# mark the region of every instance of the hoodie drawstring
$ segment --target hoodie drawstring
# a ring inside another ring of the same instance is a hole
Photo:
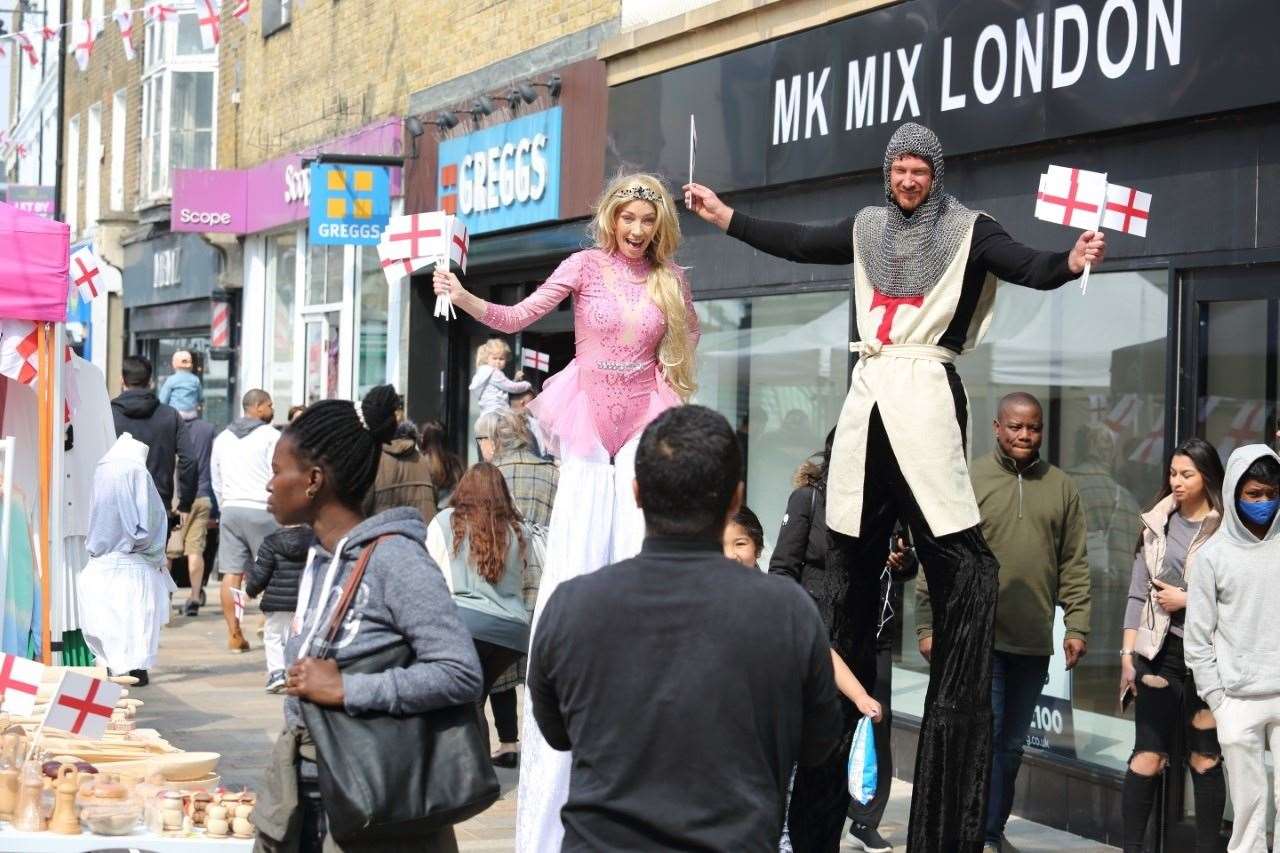
[[[1018,490],[1018,519],[1023,519],[1023,476],[1021,471],[1017,472]]]

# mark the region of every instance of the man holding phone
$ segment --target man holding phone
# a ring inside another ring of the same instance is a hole
[[[1066,630],[1064,649],[1067,670],[1073,668],[1086,653],[1090,614],[1090,583],[1085,516],[1078,491],[1068,476],[1038,456],[1043,436],[1043,409],[1032,394],[1015,392],[1001,399],[993,426],[997,449],[972,463],[969,472],[981,515],[982,533],[999,562],[999,588],[992,667],[993,758],[984,850],[1000,852],[1004,829],[1011,811],[1015,783],[1036,701],[1045,682],[1051,657],[1055,606],[1064,607]],[[932,613],[926,584],[917,581],[917,631],[921,654],[929,660],[933,647]]]

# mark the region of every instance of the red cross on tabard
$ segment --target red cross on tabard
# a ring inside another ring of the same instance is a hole
[[[72,709],[78,712],[75,722],[69,730],[73,734],[79,734],[90,715],[105,717],[109,719],[112,715],[113,708],[103,705],[93,703],[102,683],[96,679],[92,681],[88,694],[83,699],[64,695],[58,698],[58,704]]]
[[[1038,198],[1051,204],[1064,206],[1063,225],[1069,225],[1074,211],[1080,210],[1092,213],[1098,212],[1098,206],[1078,200],[1079,182],[1079,169],[1074,167],[1071,171],[1069,192],[1067,197],[1053,196],[1043,192],[1038,193]]]
[[[393,232],[388,236],[388,241],[410,241],[410,256],[414,258],[425,257],[425,251],[420,251],[419,242],[431,238],[439,238],[443,232],[438,228],[419,228],[419,214],[411,214],[409,229],[403,232]]]
[[[12,675],[15,661],[13,656],[6,655],[3,664],[0,668],[0,699],[2,699],[5,693],[10,690],[33,695],[38,694],[38,686],[34,684],[17,680]]]
[[[883,344],[887,345],[891,344],[890,333],[898,308],[904,305],[918,308],[923,304],[924,296],[920,295],[908,297],[895,297],[887,296],[878,291],[873,291],[873,298],[871,304],[871,309],[884,306],[885,310],[882,320],[876,332],[877,339]]]
[[[1137,219],[1148,220],[1150,214],[1136,207],[1137,188],[1129,188],[1129,198],[1127,204],[1122,204],[1111,202],[1107,202],[1106,209],[1120,213],[1124,215],[1124,221],[1121,231],[1129,233],[1132,220]]]
[[[91,299],[96,297],[99,291],[94,280],[101,274],[97,267],[87,267],[83,258],[77,257],[74,259],[79,269],[80,275],[75,279],[75,283],[78,287],[82,285],[87,285],[92,295]]]
[[[459,265],[465,271],[468,251],[467,241],[460,235],[454,234],[452,239],[454,244],[458,247],[460,252]]]

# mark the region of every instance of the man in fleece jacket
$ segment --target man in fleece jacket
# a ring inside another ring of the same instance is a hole
[[[1221,527],[1200,550],[1194,570],[1190,575],[1184,635],[1184,653],[1199,692],[1214,714],[1235,817],[1229,853],[1267,853],[1266,821],[1268,788],[1263,759],[1269,741],[1280,748],[1273,734],[1280,723],[1280,638],[1275,629],[1275,614],[1280,613],[1280,539],[1276,536],[1275,521],[1280,501],[1280,457],[1263,444],[1237,448],[1228,461],[1223,489],[1224,512]]]

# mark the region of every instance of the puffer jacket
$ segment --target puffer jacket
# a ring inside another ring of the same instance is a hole
[[[1171,494],[1141,516],[1143,525],[1141,553],[1150,576],[1159,580],[1162,576],[1166,543],[1166,531],[1169,518],[1177,509],[1177,503]],[[1148,604],[1142,608],[1142,614],[1137,633],[1135,651],[1151,661],[1158,654],[1165,641],[1171,622],[1171,616],[1154,601],[1154,589],[1148,593]],[[1195,554],[1217,529],[1222,517],[1213,509],[1205,518],[1198,534],[1189,546],[1183,574],[1189,580]]]
[[[248,568],[245,579],[245,593],[253,599],[262,593],[261,609],[265,612],[293,612],[296,607],[302,573],[306,563],[309,550],[315,540],[314,531],[306,525],[279,528],[264,538],[253,565]]]

